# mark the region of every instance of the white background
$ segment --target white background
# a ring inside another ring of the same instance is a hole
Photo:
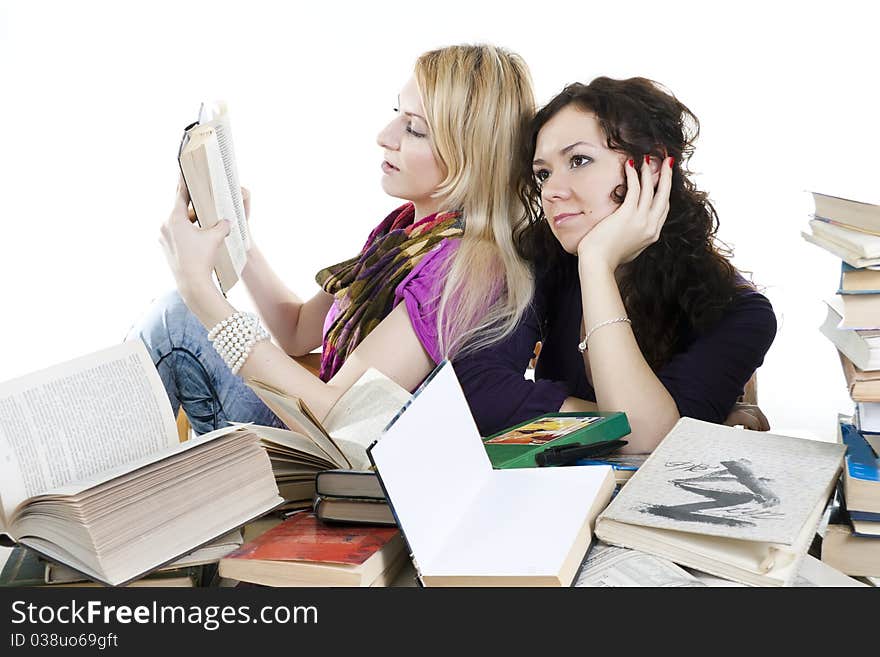
[[[663,82],[700,117],[703,132],[691,165],[701,187],[709,191],[721,218],[720,237],[735,248],[735,265],[752,273],[774,305],[780,330],[759,374],[759,400],[774,429],[831,437],[836,413],[850,408],[835,350],[816,330],[826,314],[821,299],[836,291],[840,261],[799,238],[813,204],[805,190],[813,189],[880,203],[880,152],[877,27],[880,14],[869,2],[800,3],[550,2],[319,3],[151,3],[135,10],[129,3],[0,2],[0,168],[2,232],[2,320],[0,324],[0,381],[119,342],[152,299],[174,285],[157,241],[159,226],[171,208],[177,175],[175,156],[182,127],[194,119],[201,99],[229,101],[242,180],[253,191],[253,235],[284,280],[303,297],[315,292],[314,272],[355,253],[372,227],[397,204],[379,188],[381,153],[375,141],[419,52],[451,43],[489,41],[521,53],[531,67],[539,103],[545,102],[567,82],[640,75]],[[246,292],[236,287],[232,304],[248,308]]]

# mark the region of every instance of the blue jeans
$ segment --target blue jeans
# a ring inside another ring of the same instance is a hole
[[[181,405],[195,433],[199,435],[228,425],[228,421],[247,422],[276,427],[286,427],[275,415],[238,376],[234,375],[207,339],[207,331],[198,319],[186,306],[178,292],[175,290],[155,301],[141,320],[132,327],[127,339],[140,338],[145,344],[167,392],[175,418]]]

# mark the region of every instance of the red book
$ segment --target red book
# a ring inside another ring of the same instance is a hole
[[[220,573],[223,577],[272,586],[370,586],[386,584],[405,561],[402,538],[397,527],[324,525],[311,513],[300,513],[291,517],[229,554],[220,561]]]

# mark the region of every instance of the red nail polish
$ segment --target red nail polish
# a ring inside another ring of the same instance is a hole
[[[670,157],[669,160],[669,165],[671,169],[674,165],[675,159],[674,157]]]
[[[634,167],[634,161],[633,159],[629,159],[628,161],[628,165],[631,167]]]
[[[646,154],[644,157],[645,163],[646,164],[650,164],[650,162],[651,156]]]

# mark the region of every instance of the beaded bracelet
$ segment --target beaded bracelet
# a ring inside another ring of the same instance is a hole
[[[604,321],[595,325],[588,331],[585,338],[577,345],[580,353],[582,353],[586,350],[588,341],[592,334],[598,329],[607,325],[623,322],[631,324],[631,320],[627,316],[623,316]]]
[[[237,374],[249,356],[254,345],[259,341],[270,338],[269,334],[262,326],[257,316],[251,313],[237,312],[215,325],[208,333],[208,339],[221,357],[234,374]]]

